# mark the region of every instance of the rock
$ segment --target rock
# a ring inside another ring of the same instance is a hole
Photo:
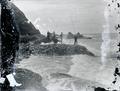
[[[79,31],[77,34],[73,34],[70,32],[68,32],[67,37],[67,39],[73,39],[75,35],[76,35],[78,39],[92,39],[92,37],[88,37],[83,35],[84,34],[80,34]]]
[[[33,91],[30,89],[34,89],[34,91],[47,91],[42,85],[41,83],[42,79],[43,78],[39,75],[29,70],[25,69],[18,68],[16,71],[16,76],[15,77],[18,83],[22,83],[22,86],[21,87],[17,87],[17,90],[15,91]]]
[[[49,55],[54,56],[52,55],[56,56],[54,55],[58,56],[71,55],[83,54],[84,55],[94,56],[96,55],[91,52],[85,47],[80,45],[76,45],[62,44],[51,44],[43,45],[32,43],[34,44],[27,43],[29,44],[26,44],[20,45],[19,53],[19,57],[20,55],[24,60],[24,58],[28,58],[32,55],[47,55],[51,56]]]
[[[74,33],[73,35],[70,31],[69,33],[68,31],[67,38],[70,39],[74,38]]]
[[[37,30],[34,26],[26,17],[22,11],[13,4],[11,2],[11,6],[14,11],[15,15],[16,24],[18,25],[20,32],[21,35],[29,35],[40,34],[39,30]]]

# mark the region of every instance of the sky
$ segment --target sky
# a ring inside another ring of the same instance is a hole
[[[45,34],[48,30],[49,31],[53,32],[54,31],[58,33],[62,32],[66,33],[69,32],[78,33],[76,32],[85,33],[101,33],[103,30],[103,25],[105,25],[104,11],[105,7],[103,0],[62,0],[64,1],[58,0],[14,0],[14,3],[23,11],[26,16],[36,27],[36,28],[40,29],[40,32]]]

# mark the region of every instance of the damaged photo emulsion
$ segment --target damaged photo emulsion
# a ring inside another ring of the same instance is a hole
[[[1,72],[0,81],[0,91],[120,91],[120,0],[62,0],[64,1],[58,0],[0,0],[0,16],[1,39],[0,58],[1,58],[0,65],[0,74]]]

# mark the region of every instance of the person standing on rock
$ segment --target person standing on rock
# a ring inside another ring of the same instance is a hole
[[[50,41],[51,39],[51,34],[48,30],[47,35],[47,40]]]
[[[56,36],[55,32],[53,32],[53,36],[52,39],[55,45],[56,44],[58,43],[58,40]]]
[[[63,42],[63,32],[61,32],[60,36],[61,40],[61,45]]]
[[[74,45],[77,45],[78,43],[78,37],[76,33],[74,36]]]

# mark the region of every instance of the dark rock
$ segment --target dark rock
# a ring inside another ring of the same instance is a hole
[[[88,37],[83,35],[84,34],[80,34],[79,31],[77,34],[73,34],[70,32],[68,32],[67,37],[67,39],[72,39],[76,36],[78,39],[92,39],[92,37]]]
[[[70,39],[74,38],[74,33],[73,35],[70,31],[69,33],[68,31],[67,38]]]
[[[52,55],[50,56],[54,55],[59,56],[69,55],[84,54],[82,55],[96,56],[85,47],[80,45],[74,45],[60,44],[52,44],[46,45],[34,44],[35,43],[31,44],[20,45],[20,48],[19,53],[21,57],[22,55],[22,58],[29,58],[31,54],[34,55]]]
[[[42,85],[41,83],[42,79],[43,78],[39,75],[29,70],[25,69],[20,69],[20,68],[16,70],[16,78],[17,82],[22,83],[22,86],[21,87],[17,87],[17,90],[15,91],[25,91],[31,88],[35,90],[33,91],[47,91]],[[31,89],[30,91],[32,91]]]
[[[83,35],[78,32],[77,35],[78,39],[79,38],[85,37]]]

